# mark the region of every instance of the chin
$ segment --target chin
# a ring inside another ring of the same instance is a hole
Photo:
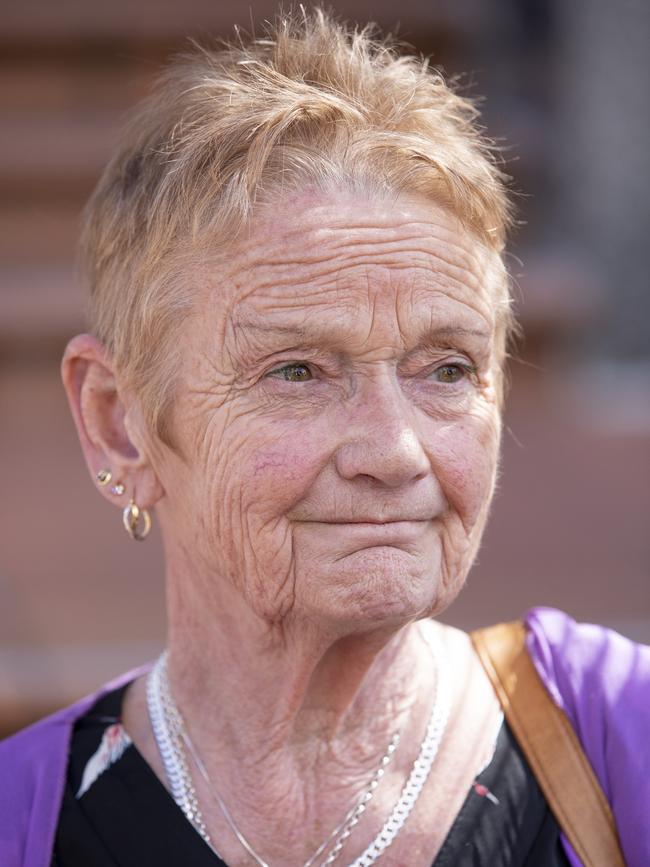
[[[329,623],[331,627],[350,632],[402,625],[426,615],[446,605],[441,605],[441,595],[444,591],[439,559],[431,556],[416,557],[398,548],[377,546],[352,554],[340,560],[317,578],[312,572],[313,595],[310,601],[310,618]]]

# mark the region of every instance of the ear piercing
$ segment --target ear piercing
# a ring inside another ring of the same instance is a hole
[[[99,485],[103,487],[107,485],[112,479],[112,474],[110,469],[100,469],[96,474],[96,480]]]
[[[123,510],[122,520],[124,528],[132,539],[136,541],[143,541],[150,532],[152,522],[149,512],[145,509],[138,507],[133,498]],[[96,474],[96,480],[99,486],[104,487],[112,481],[112,474],[109,468],[99,470]],[[126,489],[122,482],[116,482],[110,489],[110,493],[116,496],[122,496]]]
[[[143,541],[147,536],[151,528],[151,518],[149,512],[145,509],[140,509],[132,498],[129,504],[123,509],[123,526],[131,538],[136,541]]]
[[[112,474],[110,469],[100,469],[96,474],[96,479],[99,486],[104,487],[110,483],[112,479]],[[110,489],[111,494],[118,496],[122,496],[125,492],[125,485],[121,482],[116,482]]]

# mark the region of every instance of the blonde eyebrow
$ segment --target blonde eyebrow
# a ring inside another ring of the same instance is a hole
[[[284,335],[299,335],[303,336],[309,333],[309,329],[303,326],[296,324],[285,324],[275,323],[265,320],[255,320],[237,319],[232,321],[232,327],[237,330],[241,329],[245,330]]]
[[[233,331],[241,330],[242,336],[248,332],[253,343],[263,335],[271,339],[271,346],[275,337],[278,341],[275,351],[299,351],[308,352],[315,344],[323,348],[327,346],[340,352],[343,346],[353,336],[347,328],[337,327],[336,323],[328,322],[324,331],[317,321],[288,323],[278,322],[268,318],[246,317],[237,317],[232,320]],[[410,355],[419,352],[440,352],[441,350],[472,351],[483,353],[494,337],[489,328],[474,328],[461,325],[446,325],[442,324],[438,327],[426,328],[414,335],[410,350],[404,347],[404,351]]]
[[[460,336],[463,337],[477,337],[486,340],[490,340],[492,336],[491,332],[485,329],[476,329],[463,327],[447,326],[443,326],[439,328],[427,331],[424,340],[425,343],[430,343],[442,339],[449,339]]]
[[[315,329],[308,325],[275,323],[267,320],[237,319],[232,322],[233,328],[285,335],[306,335],[313,333]],[[442,338],[454,336],[471,336],[489,340],[492,335],[488,329],[469,328],[461,326],[441,326],[427,331],[426,338]]]

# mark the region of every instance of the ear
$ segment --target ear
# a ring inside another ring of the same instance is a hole
[[[139,507],[150,509],[165,493],[148,459],[146,438],[138,407],[131,395],[121,392],[118,379],[108,352],[99,340],[87,333],[75,337],[68,343],[63,357],[61,369],[63,382],[86,462],[94,483],[98,484],[97,475],[100,470],[109,469],[112,477],[111,483],[98,488],[108,500],[123,508],[132,497]],[[110,491],[117,482],[124,486],[124,493],[120,495]]]

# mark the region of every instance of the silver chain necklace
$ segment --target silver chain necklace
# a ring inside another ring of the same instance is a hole
[[[350,809],[342,821],[330,834],[303,865],[303,867],[311,867],[319,856],[324,852],[335,836],[339,835],[333,844],[333,851],[338,852],[365,810],[385,772],[400,739],[399,734],[395,734],[372,779],[369,786],[355,806]],[[237,827],[228,809],[211,781],[206,769],[185,729],[183,739],[209,790],[225,817],[231,829],[243,847],[261,867],[269,867],[268,863],[255,851]],[[331,852],[326,861],[322,862],[321,867],[332,863],[336,855],[332,859]]]
[[[185,815],[211,849],[218,855],[212,843],[199,807],[185,752],[187,747],[211,794],[219,806],[231,829],[242,846],[260,867],[270,867],[253,848],[238,828],[210,778],[201,759],[188,734],[182,717],[172,698],[167,675],[167,659],[165,651],[158,660],[147,679],[147,703],[153,731],[165,769],[172,796]],[[427,779],[444,733],[449,713],[449,698],[441,667],[438,663],[438,648],[430,638],[424,635],[434,658],[436,674],[436,684],[433,709],[419,753],[395,807],[379,833],[367,848],[349,867],[368,867],[376,862],[384,851],[390,846],[405,823],[417,800]],[[399,743],[399,734],[395,734],[368,787],[356,804],[302,867],[311,867],[338,833],[321,867],[330,867],[338,857],[351,833],[365,811]]]
[[[162,654],[147,680],[147,701],[153,729],[174,799],[200,835],[215,853],[219,854],[213,845],[201,814],[183,746],[187,747],[202,776],[233,832],[243,847],[261,867],[270,867],[255,851],[238,829],[230,813],[210,779],[206,769],[188,734],[181,715],[172,698],[166,670],[166,654]],[[365,810],[375,791],[396,749],[400,739],[399,733],[395,733],[367,789],[341,822],[302,867],[311,867],[331,842],[335,835],[340,834],[333,845],[338,852]],[[331,864],[334,859],[330,855],[324,864]]]

